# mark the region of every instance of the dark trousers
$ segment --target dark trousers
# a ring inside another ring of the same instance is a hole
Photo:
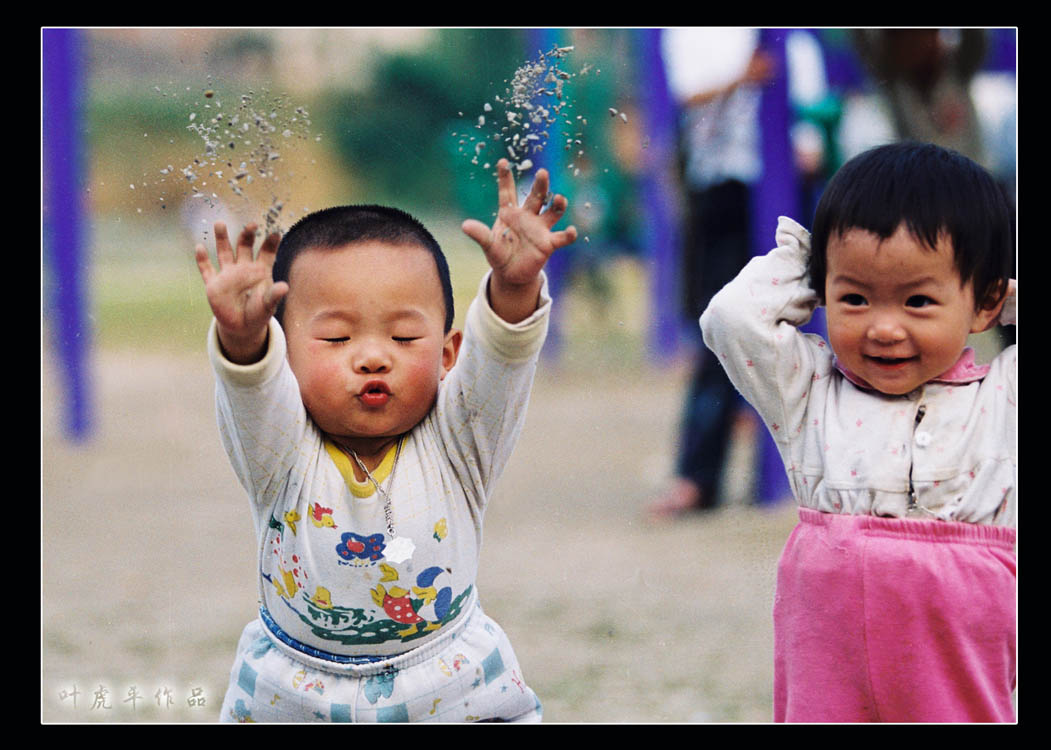
[[[696,322],[714,294],[734,278],[752,255],[750,224],[750,189],[741,182],[729,181],[689,195],[689,213],[684,252],[684,292],[686,309],[699,338],[699,327]],[[742,402],[716,358],[701,343],[690,388],[684,406],[677,464],[677,476],[691,480],[702,489],[702,507],[713,507],[719,504],[718,487],[730,440],[734,418]]]

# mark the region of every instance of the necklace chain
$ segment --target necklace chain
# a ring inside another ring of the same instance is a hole
[[[391,498],[388,492],[384,490],[380,484],[360,459],[355,451],[351,450],[350,454],[384,500],[384,512],[387,529],[392,539],[396,536],[393,523]],[[388,490],[392,488],[401,450],[401,440],[399,439],[396,448],[395,456],[388,483]]]

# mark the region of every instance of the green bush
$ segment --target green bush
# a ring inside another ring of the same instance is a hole
[[[371,187],[377,192],[377,200],[417,206],[424,210],[437,210],[463,203],[457,189],[455,171],[469,168],[450,151],[452,125],[462,112],[464,128],[474,121],[491,95],[501,93],[513,71],[527,59],[524,31],[518,30],[440,30],[432,44],[418,52],[393,54],[381,61],[367,93],[347,92],[333,95],[319,113],[339,152],[353,171],[367,176]]]

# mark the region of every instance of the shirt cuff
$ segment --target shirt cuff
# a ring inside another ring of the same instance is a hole
[[[286,341],[282,330],[276,319],[271,318],[269,322],[267,344],[263,357],[257,362],[245,365],[233,363],[223,354],[219,341],[216,322],[214,317],[209,328],[207,346],[209,358],[216,373],[222,380],[233,385],[244,386],[254,386],[264,382],[276,375],[285,361],[286,349]]]
[[[552,300],[550,296],[547,275],[541,272],[542,286],[539,294],[537,308],[529,317],[519,323],[511,324],[499,317],[492,308],[488,299],[488,284],[492,272],[488,271],[481,281],[478,293],[469,307],[466,318],[466,325],[503,359],[509,362],[518,362],[530,359],[538,353],[546,337]]]

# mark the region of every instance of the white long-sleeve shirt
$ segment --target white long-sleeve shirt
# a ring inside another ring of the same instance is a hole
[[[217,411],[222,441],[238,478],[250,496],[259,549],[258,567],[260,602],[278,628],[294,640],[329,657],[394,656],[429,642],[455,623],[473,604],[482,533],[482,518],[495,481],[506,464],[523,424],[537,360],[546,334],[550,302],[545,281],[538,310],[525,321],[511,326],[496,316],[486,301],[487,275],[466,315],[464,339],[458,362],[441,383],[433,411],[404,438],[390,485],[394,449],[372,475],[390,493],[395,534],[412,540],[416,548],[409,561],[387,555],[390,542],[382,499],[370,484],[356,481],[349,459],[320,432],[305,409],[295,377],[287,363],[284,332],[271,320],[268,350],[261,361],[244,367],[232,363],[221,354],[213,321],[208,350],[217,378]]]
[[[906,396],[890,396],[855,385],[836,367],[832,349],[821,337],[796,330],[809,321],[819,300],[806,281],[806,263],[810,250],[810,233],[791,219],[781,217],[776,234],[776,249],[751,261],[736,278],[715,296],[699,320],[706,345],[715,353],[736,387],[759,413],[776,442],[797,501],[804,507],[830,513],[908,517],[910,496],[914,491],[921,517],[1015,527],[1017,503],[1017,347],[1009,346],[992,361],[985,376],[963,383],[928,382]],[[1014,323],[1014,297],[999,318],[1004,325]]]

